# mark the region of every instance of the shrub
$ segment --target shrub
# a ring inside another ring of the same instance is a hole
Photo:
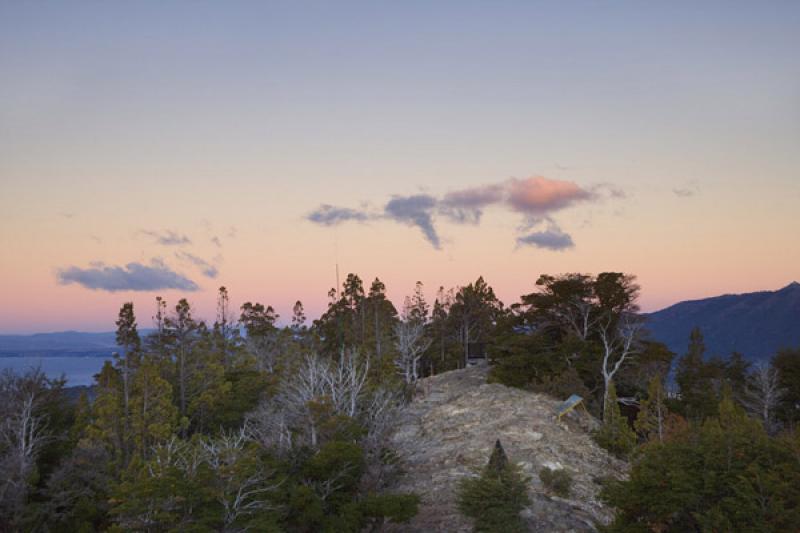
[[[539,476],[545,487],[560,497],[565,498],[569,497],[573,480],[570,474],[565,469],[552,469],[548,467],[544,467],[539,471]]]
[[[604,415],[603,425],[593,435],[595,441],[602,447],[618,457],[626,459],[636,446],[636,436],[625,417],[621,414],[617,400],[616,392],[613,383],[609,387],[609,393],[608,410]]]
[[[526,531],[525,525],[519,514],[530,502],[527,491],[527,480],[515,465],[509,463],[501,444],[498,439],[488,464],[479,477],[465,479],[460,484],[458,490],[458,507],[463,514],[473,519],[476,532],[506,532],[510,533]]]

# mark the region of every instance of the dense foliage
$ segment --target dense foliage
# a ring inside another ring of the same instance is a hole
[[[769,438],[761,423],[748,417],[742,408],[736,406],[728,392],[718,406],[719,414],[700,423],[692,423],[672,432],[664,442],[653,442],[643,447],[640,458],[634,463],[629,480],[611,483],[604,491],[605,500],[618,509],[616,520],[607,530],[620,532],[649,531],[793,531],[800,522],[800,444],[796,437]]]

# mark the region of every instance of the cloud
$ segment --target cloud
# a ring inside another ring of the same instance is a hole
[[[371,217],[365,212],[348,208],[338,207],[327,204],[323,204],[315,210],[307,215],[306,219],[310,221],[321,225],[330,226],[337,225],[344,222],[351,221],[366,221]]]
[[[686,198],[694,196],[696,192],[695,190],[687,188],[674,188],[672,191],[675,195],[681,198]]]
[[[218,236],[212,236],[210,239],[211,242],[219,248],[223,247],[221,241]]]
[[[612,199],[625,199],[628,195],[624,190],[610,183],[599,183],[590,187],[590,191],[594,197],[599,197],[604,195]]]
[[[161,232],[145,230],[141,230],[142,233],[151,237],[159,244],[167,246],[179,246],[191,244],[191,240],[185,235],[181,235],[173,231],[169,230]]]
[[[201,269],[202,274],[209,278],[214,279],[218,276],[218,268],[201,258],[187,252],[181,251],[176,253],[175,256],[180,260],[184,262],[189,263]]]
[[[520,246],[526,245],[556,251],[562,251],[574,247],[574,243],[570,235],[563,232],[557,225],[552,224],[546,230],[531,233],[517,238],[517,245]]]
[[[518,244],[531,245],[552,249],[562,249],[573,246],[571,237],[559,229],[552,217],[553,213],[583,202],[595,202],[626,197],[625,191],[609,183],[602,183],[584,188],[571,181],[551,179],[539,176],[524,179],[515,178],[481,186],[452,191],[439,198],[426,194],[407,196],[394,195],[385,206],[382,214],[370,213],[367,205],[359,209],[354,209],[323,204],[306,216],[307,220],[325,226],[331,226],[350,221],[366,222],[383,219],[418,227],[426,238],[436,249],[440,249],[440,238],[434,223],[434,214],[456,223],[478,225],[486,208],[494,206],[515,212],[523,215],[523,223],[517,230],[521,233],[528,232],[536,225],[547,221],[549,230],[532,233],[519,237]]]
[[[571,181],[554,180],[542,177],[532,177],[524,179],[510,179],[508,185],[508,202],[512,209],[527,215],[539,216],[568,207],[578,202],[592,199],[592,194]]]
[[[395,196],[387,203],[384,209],[385,216],[396,221],[419,227],[422,231],[425,237],[436,249],[440,249],[440,241],[433,224],[432,213],[437,204],[437,199],[429,195],[420,194],[422,195],[405,196]]]
[[[698,192],[698,181],[693,179],[684,182],[682,186],[679,186],[672,189],[674,195],[680,198],[687,198],[695,196]]]
[[[447,193],[440,202],[440,212],[455,222],[478,224],[485,207],[502,201],[504,194],[504,188],[502,184],[494,184],[485,186],[465,189]]]
[[[101,263],[93,263],[91,267],[83,269],[74,266],[58,270],[57,274],[58,282],[63,285],[75,283],[89,289],[112,292],[123,291],[150,291],[164,289],[176,289],[186,291],[195,291],[200,288],[195,282],[172,270],[160,260],[153,259],[149,265],[133,262],[128,264],[124,267],[118,266],[107,266]]]

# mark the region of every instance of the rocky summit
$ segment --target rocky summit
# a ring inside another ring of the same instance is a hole
[[[597,523],[608,523],[613,513],[599,501],[600,479],[607,477],[617,477],[625,474],[627,465],[611,456],[591,439],[590,432],[599,422],[584,411],[574,410],[557,422],[555,415],[560,401],[548,396],[486,382],[489,369],[485,367],[471,367],[424,379],[419,382],[415,399],[405,408],[392,438],[394,447],[399,454],[402,472],[392,488],[398,491],[413,491],[421,496],[420,512],[410,523],[389,527],[386,531],[421,532],[463,532],[472,530],[470,521],[458,512],[456,501],[456,491],[459,480],[467,476],[475,476],[486,463],[496,440],[500,439],[511,462],[517,463],[528,478],[532,505],[522,512],[530,531],[594,531]],[[566,498],[557,497],[545,487],[538,474],[543,467],[566,470],[573,478],[572,493]]]

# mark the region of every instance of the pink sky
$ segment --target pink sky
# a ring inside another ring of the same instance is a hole
[[[507,305],[530,290],[541,273],[624,271],[639,276],[644,310],[654,310],[684,299],[779,288],[800,277],[800,134],[797,5],[708,9],[700,17],[693,6],[629,4],[607,9],[521,6],[501,10],[475,6],[313,6],[166,7],[1,5],[0,20],[0,333],[111,329],[121,303],[134,300],[142,327],[149,327],[155,296],[191,299],[201,317],[213,320],[216,289],[225,284],[236,305],[248,300],[271,304],[285,317],[299,298],[313,319],[323,310],[336,273],[358,272],[367,285],[378,275],[398,307],[420,279],[431,302],[438,287],[467,284],[482,274]]]

